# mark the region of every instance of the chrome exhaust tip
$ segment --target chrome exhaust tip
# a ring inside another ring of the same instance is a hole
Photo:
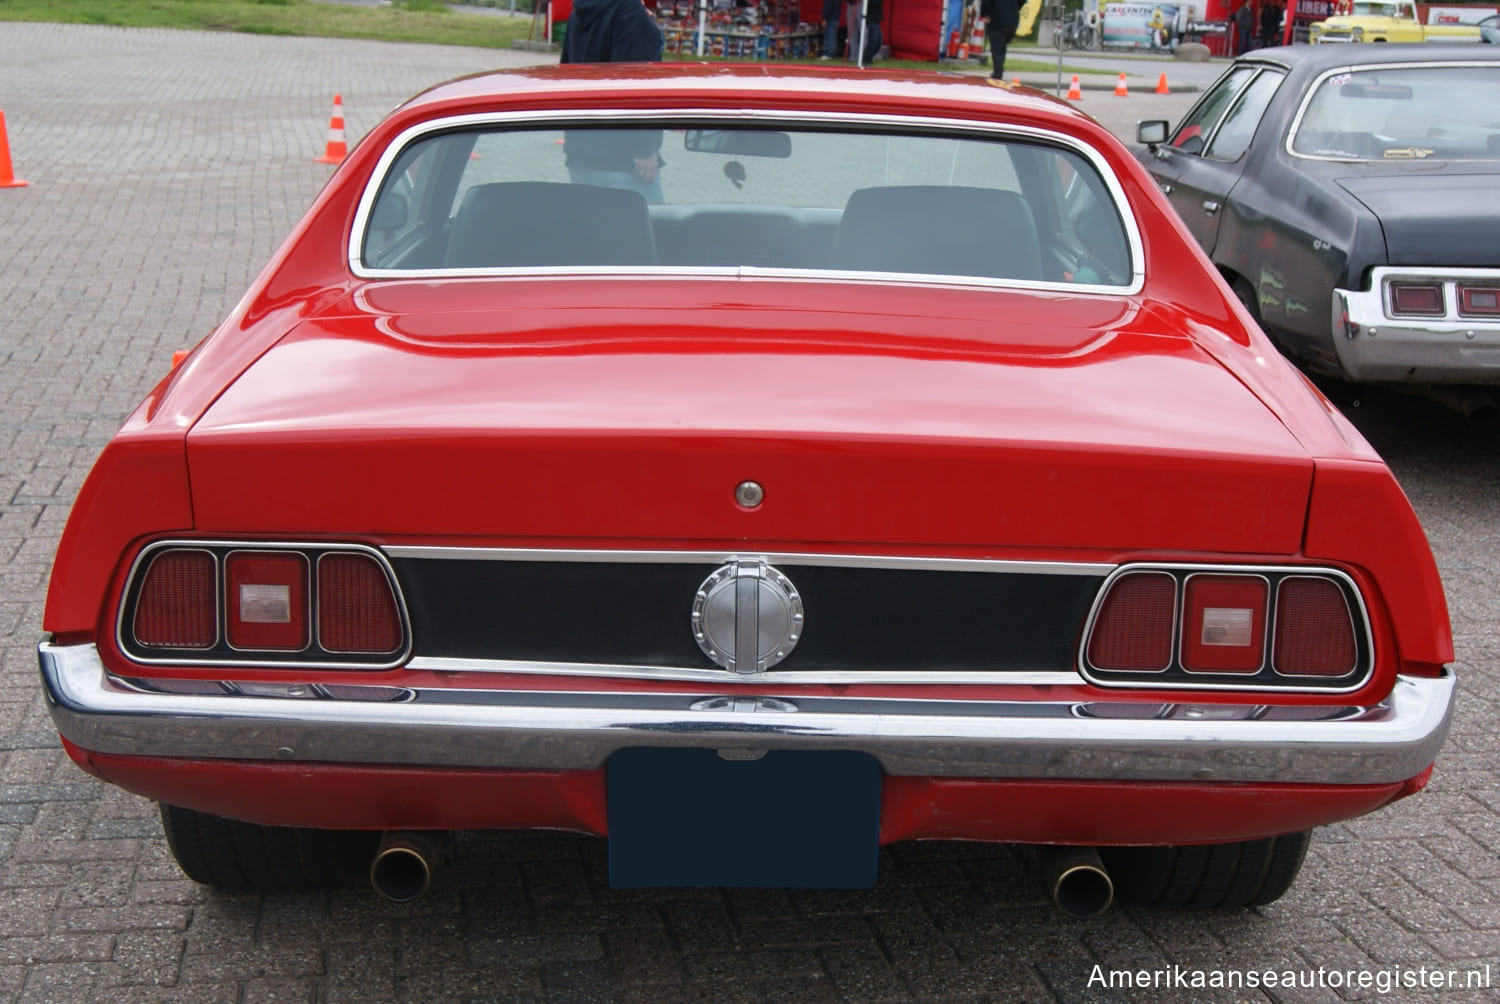
[[[412,902],[421,897],[429,888],[443,851],[442,834],[417,831],[385,833],[382,837],[370,866],[370,882],[375,891],[389,902],[402,904]]]
[[[1075,919],[1089,919],[1102,913],[1111,905],[1114,895],[1113,883],[1095,848],[1079,846],[1047,846],[1037,847],[1037,861],[1042,870],[1044,882],[1053,901],[1062,912]]]

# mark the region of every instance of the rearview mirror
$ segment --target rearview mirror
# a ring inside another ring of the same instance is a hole
[[[742,156],[766,157],[786,159],[791,156],[791,139],[789,133],[763,130],[728,130],[690,129],[685,132],[684,145],[686,150],[693,152]]]
[[[1169,124],[1166,120],[1147,120],[1138,122],[1137,133],[1137,141],[1142,144],[1153,147],[1165,142],[1168,136]]]

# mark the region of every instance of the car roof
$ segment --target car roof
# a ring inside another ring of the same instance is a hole
[[[563,108],[605,100],[613,104],[639,101],[660,107],[683,107],[692,99],[713,107],[784,107],[804,105],[810,109],[877,109],[917,114],[970,105],[1005,105],[1026,115],[1061,120],[1089,120],[1080,109],[1040,91],[1003,80],[949,71],[883,71],[809,65],[718,64],[675,62],[558,65],[480,73],[439,84],[411,98],[404,107],[411,111],[432,105],[466,104],[487,99],[521,103],[556,102]]]
[[[1287,46],[1254,51],[1236,60],[1237,65],[1268,63],[1292,69],[1305,69],[1317,72],[1342,66],[1383,65],[1408,63],[1461,62],[1479,62],[1500,63],[1500,51],[1493,45],[1476,42],[1469,43],[1415,44],[1323,44]]]

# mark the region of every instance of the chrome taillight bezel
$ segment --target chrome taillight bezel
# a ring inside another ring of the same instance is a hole
[[[1194,690],[1224,690],[1289,693],[1350,693],[1363,687],[1373,675],[1376,661],[1375,643],[1367,606],[1353,577],[1340,570],[1323,566],[1206,564],[1146,562],[1120,565],[1101,582],[1086,619],[1078,651],[1078,667],[1083,677],[1097,686],[1112,688]],[[1264,627],[1262,667],[1254,673],[1209,672],[1184,668],[1182,633],[1187,614],[1183,593],[1188,578],[1204,574],[1264,577],[1269,585],[1269,606]],[[1172,643],[1173,663],[1166,671],[1147,672],[1101,669],[1090,663],[1089,650],[1097,616],[1113,583],[1122,576],[1142,572],[1165,572],[1176,578],[1178,595]],[[1343,595],[1353,623],[1356,656],[1354,670],[1340,677],[1286,675],[1276,670],[1271,646],[1275,636],[1276,605],[1282,580],[1306,577],[1321,579],[1334,583]]]
[[[153,542],[141,550],[130,566],[115,621],[115,641],[120,651],[133,662],[145,665],[174,666],[237,666],[252,665],[278,669],[309,668],[375,670],[395,668],[409,660],[412,650],[411,622],[402,588],[389,559],[378,548],[356,543],[172,539]],[[224,621],[227,602],[224,583],[226,558],[234,552],[292,553],[301,556],[309,568],[310,642],[303,650],[231,648]],[[218,627],[216,644],[208,648],[172,648],[142,645],[134,639],[133,622],[145,571],[159,553],[180,549],[208,552],[214,558]],[[324,649],[319,639],[316,568],[323,555],[354,552],[370,558],[381,569],[391,590],[400,629],[400,644],[393,652],[365,654]]]

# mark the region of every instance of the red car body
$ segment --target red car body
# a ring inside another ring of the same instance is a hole
[[[373,831],[554,827],[602,835],[611,831],[609,756],[630,747],[863,752],[879,761],[878,842],[944,838],[1112,848],[1269,842],[1376,809],[1422,787],[1451,716],[1453,656],[1441,586],[1419,522],[1381,458],[1259,332],[1131,155],[1092,119],[1037,93],[954,76],[848,75],[808,68],[609,67],[476,76],[436,87],[397,109],[359,144],[234,311],[153,391],[104,451],[76,503],[56,559],[45,616],[44,675],[68,753],[88,772],[171,807],[260,827]],[[642,117],[687,108],[699,119],[915,122],[928,132],[977,124],[1091,151],[1138,240],[1135,281],[1073,293],[1063,285],[679,268],[646,276],[602,270],[362,274],[349,249],[394,149],[426,124],[512,117],[566,121],[579,110]],[[681,566],[758,577],[768,598],[805,603],[808,647],[829,615],[817,581],[888,574],[845,604],[843,638],[876,630],[873,652],[829,656],[806,676],[649,655],[627,660],[488,650],[484,638],[450,648],[441,625],[493,616],[535,638],[629,634],[637,612],[611,613],[612,597],[652,593],[651,569]],[[386,573],[401,638],[379,658],[340,659],[319,623],[318,657],[255,658],[226,638],[260,637],[226,610],[246,554],[294,569],[293,607],[306,589],[328,596],[337,562]],[[998,636],[1002,649],[1028,618],[1069,661],[1034,672],[1023,651],[1001,671],[942,663],[964,626],[922,606],[929,586],[960,607],[1005,575],[1073,597],[1063,613],[1018,614]],[[205,656],[139,644],[144,569],[166,552],[212,572],[217,633]],[[1356,667],[1333,684],[1279,676],[1281,596],[1309,580],[1348,615]],[[1158,675],[1089,669],[1110,626],[1136,623],[1103,603],[1109,585],[1133,574],[1144,603],[1172,603],[1169,669]],[[1188,661],[1217,658],[1180,619],[1192,615],[1256,632],[1261,671],[1190,672]],[[1191,606],[1202,589],[1248,590],[1249,607]],[[508,613],[526,591],[539,570],[537,611]]]

